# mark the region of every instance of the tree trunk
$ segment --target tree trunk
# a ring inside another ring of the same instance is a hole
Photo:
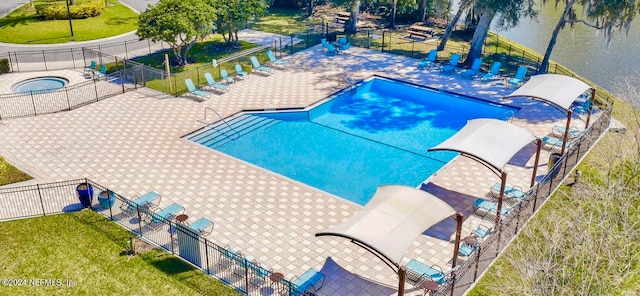
[[[393,0],[392,7],[391,15],[390,16],[391,18],[390,23],[390,27],[391,29],[395,29],[396,24],[395,22],[397,7],[397,1],[399,0]]]
[[[229,37],[229,43],[231,44],[235,43],[235,41],[233,37],[233,25],[231,21],[228,21],[227,26]]]
[[[564,11],[554,29],[543,59],[541,64],[538,70],[538,73],[547,73],[548,71],[550,57],[553,49],[556,43],[559,32],[563,28],[569,13],[576,0],[570,0],[566,5]]]
[[[352,0],[352,3],[349,21],[346,28],[346,33],[351,34],[355,34],[357,31],[357,22],[361,0]]]
[[[177,65],[180,66],[184,65],[184,61],[181,59],[183,58],[181,53],[182,47],[182,46],[175,44],[171,46],[172,47],[176,61]]]
[[[308,4],[307,13],[307,17],[309,17],[313,15],[314,4],[314,0],[307,0],[309,1]]]
[[[448,25],[439,44],[437,48],[438,51],[442,51],[445,47],[447,42],[450,37],[452,32],[460,18],[462,14],[468,7],[471,1],[469,0],[463,0],[460,2],[460,6],[457,12],[454,16],[454,17]]]
[[[181,65],[187,65],[188,63],[188,58],[187,60],[188,52],[191,48],[196,42],[196,40],[193,41],[183,46],[182,54],[182,58],[183,64]]]
[[[424,24],[426,24],[427,18],[427,0],[422,0],[420,6],[420,21]]]
[[[478,23],[471,41],[471,46],[467,57],[465,61],[465,65],[469,63],[475,59],[481,57],[484,43],[486,37],[491,23],[495,15],[495,11],[486,11],[482,13],[482,14]]]

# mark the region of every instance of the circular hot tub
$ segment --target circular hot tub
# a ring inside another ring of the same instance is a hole
[[[40,93],[53,91],[61,88],[68,84],[69,81],[65,78],[52,76],[47,76],[43,77],[39,77],[25,80],[17,83],[12,86],[11,90],[17,93],[27,93],[36,92]]]

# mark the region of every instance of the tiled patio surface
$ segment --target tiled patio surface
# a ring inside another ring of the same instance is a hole
[[[337,73],[346,72],[357,79],[377,74],[474,96],[497,102],[515,88],[505,88],[500,81],[483,82],[478,80],[461,79],[458,75],[442,75],[436,70],[417,70],[415,59],[352,47],[351,53],[329,56],[318,46],[286,58],[293,63],[291,69],[266,77],[255,74],[232,85],[230,92],[220,95],[214,94],[209,101],[200,102],[186,97],[170,97],[146,88],[126,93],[68,112],[6,120],[0,127],[0,153],[13,163],[35,176],[40,183],[87,177],[127,197],[143,194],[153,190],[163,195],[161,207],[176,202],[185,205],[190,222],[204,216],[215,222],[215,229],[207,238],[221,245],[228,245],[289,278],[301,274],[310,267],[323,271],[328,276],[320,295],[394,295],[398,276],[376,257],[344,239],[328,237],[315,238],[314,233],[330,228],[351,216],[360,206],[183,139],[182,136],[202,127],[205,107],[213,108],[224,117],[245,109],[303,107],[322,99],[341,88]],[[416,184],[446,201],[465,216],[462,236],[468,235],[479,223],[490,225],[492,221],[483,221],[472,214],[472,203],[477,196],[489,196],[489,187],[500,179],[482,165],[463,157],[459,157],[422,184]],[[453,251],[454,221],[449,219],[433,227],[417,238],[405,257],[405,263],[412,259],[441,266],[448,271]],[[564,122],[566,115],[547,105],[530,100],[518,99],[500,102],[523,108],[513,122],[540,137],[550,134],[552,125]],[[535,148],[532,143],[507,166],[509,184],[529,188]],[[15,81],[34,76],[39,73],[2,74],[0,91]],[[548,150],[543,150],[538,175],[546,174]],[[68,76],[73,81],[83,73],[69,70],[55,75]],[[421,290],[407,286],[408,295],[419,294]]]

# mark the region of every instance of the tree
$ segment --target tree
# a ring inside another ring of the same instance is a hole
[[[521,17],[533,17],[537,16],[537,12],[534,8],[534,0],[491,0],[485,1],[479,0],[475,0],[473,4],[474,6],[474,12],[478,14],[479,20],[474,32],[471,42],[470,49],[466,61],[470,62],[477,58],[481,57],[484,42],[492,22],[495,16],[499,16],[498,23],[498,28],[509,28],[516,25]]]
[[[473,0],[461,0],[459,6],[458,10],[451,21],[447,26],[439,44],[437,48],[438,51],[442,51],[445,47],[448,40],[452,32],[463,13],[469,10],[473,3]]]
[[[231,44],[237,44],[238,40],[237,34],[239,25],[246,23],[251,16],[257,17],[265,13],[272,2],[271,0],[228,0],[224,1],[208,0],[216,4],[219,12],[217,20],[217,26],[219,31],[223,36],[226,43]]]
[[[141,38],[148,38],[155,42],[160,41],[168,43],[173,50],[176,60],[177,65],[181,66],[187,64],[187,55],[189,50],[195,43],[211,33],[212,24],[216,17],[216,11],[213,7],[203,0],[161,0],[155,5],[151,6],[139,16],[137,35]]]
[[[580,23],[598,30],[603,30],[608,46],[615,29],[621,30],[624,29],[628,31],[635,16],[638,13],[639,5],[635,0],[555,0],[556,8],[561,1],[564,2],[565,8],[559,20],[554,29],[539,70],[539,72],[544,73],[548,72],[549,61],[552,51],[556,43],[559,32],[565,27],[567,23],[573,28],[576,23]],[[574,6],[577,4],[584,8],[583,13],[587,19],[580,19],[575,11]],[[542,0],[545,4],[550,1]]]
[[[361,0],[352,0],[351,3],[351,8],[350,17],[346,27],[346,33],[351,34],[355,34],[357,31],[357,21],[360,7],[361,3]]]

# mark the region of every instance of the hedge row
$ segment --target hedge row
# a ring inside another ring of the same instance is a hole
[[[87,3],[73,5],[69,7],[72,19],[84,19],[101,15],[104,11],[105,7],[104,1],[99,0]],[[69,17],[66,4],[58,2],[59,3],[48,3],[35,5],[37,13],[43,20],[61,20],[68,19]]]
[[[1,59],[0,60],[0,74],[9,73],[10,71],[9,61],[7,58],[3,58]]]

